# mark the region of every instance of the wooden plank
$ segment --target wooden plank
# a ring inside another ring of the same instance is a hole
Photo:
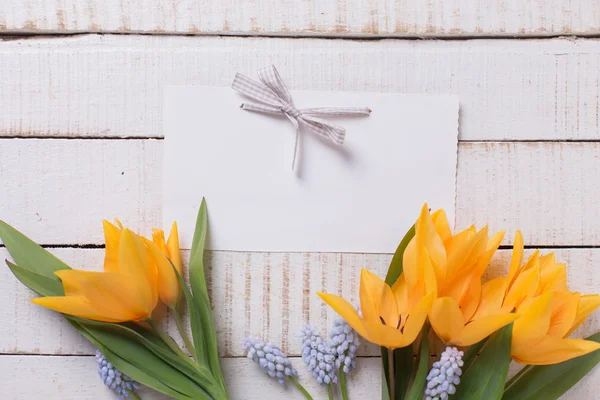
[[[162,87],[167,84],[229,86],[236,71],[255,77],[259,68],[272,63],[278,66],[290,88],[313,90],[402,92],[411,93],[457,93],[460,97],[460,140],[600,140],[600,40],[527,40],[407,41],[391,40],[373,41],[200,37],[180,37],[117,35],[79,37],[17,40],[0,42],[0,110],[0,136],[109,137],[161,137]]]
[[[600,219],[600,207],[586,204],[589,199],[596,198],[600,187],[600,182],[596,176],[600,162],[600,143],[463,143],[459,148],[457,183],[456,214],[457,227],[464,228],[474,222],[481,226],[488,221],[491,231],[507,230],[506,243],[511,243],[516,229],[522,229],[527,245],[588,245],[600,243],[600,231],[597,226]]]
[[[361,268],[367,268],[384,277],[392,255],[373,255],[318,253],[268,253],[210,252],[206,257],[208,279],[218,335],[220,354],[229,357],[243,356],[241,340],[248,335],[257,335],[280,345],[288,355],[300,355],[299,331],[306,322],[319,328],[325,337],[336,314],[317,297],[317,290],[339,294],[353,302],[358,302],[358,288]],[[57,314],[28,302],[34,294],[15,278],[7,267],[0,269],[0,304],[6,304],[0,310],[0,354],[17,354],[86,355],[93,354],[94,350],[78,333]],[[557,258],[568,263],[569,283],[571,290],[587,293],[600,293],[600,283],[595,277],[596,266],[600,263],[600,249],[569,249],[556,251]],[[103,249],[58,248],[50,250],[73,268],[91,270],[102,270]],[[510,259],[510,250],[501,250],[491,265],[488,276],[493,277],[504,273]],[[585,337],[596,332],[600,326],[600,312],[590,317],[578,331],[576,336]],[[359,354],[365,356],[378,356],[380,350],[375,346],[362,343]],[[165,324],[174,337],[179,338],[173,321],[165,319]],[[5,249],[0,249],[0,260],[10,257]],[[184,261],[190,256],[186,251]]]
[[[0,356],[0,371],[4,383],[0,391],[4,398],[12,400],[20,400],[39,399],[42,393],[45,400],[81,399],[112,400],[117,397],[105,387],[97,376],[95,358],[88,356],[60,357],[28,356]],[[223,359],[222,366],[231,399],[249,400],[304,399],[302,395],[288,383],[283,387],[260,371],[259,367],[246,358]],[[357,363],[357,367],[348,383],[348,391],[353,398],[360,399],[372,398],[373,393],[379,393],[381,386],[381,377],[380,360],[376,358],[362,358]],[[315,399],[327,398],[326,389],[315,381],[306,370],[300,358],[290,360],[299,372],[299,380]],[[161,395],[145,387],[138,392],[144,400],[168,400],[167,396]],[[582,400],[589,399],[582,396]]]
[[[600,13],[594,0],[581,0],[570,2],[559,0],[530,1],[510,0],[497,0],[485,3],[485,7],[476,0],[435,0],[427,2],[416,0],[373,0],[369,1],[343,0],[336,1],[320,0],[288,2],[251,0],[242,2],[227,0],[216,2],[201,0],[155,2],[151,0],[86,0],[66,3],[60,0],[7,0],[0,15],[0,26],[3,32],[52,33],[93,32],[207,34],[355,36],[361,37],[378,36],[395,36],[402,37],[504,35],[531,36],[578,34],[596,34],[600,29]]]
[[[162,140],[88,140],[0,139],[0,159],[3,163],[0,175],[3,189],[0,193],[0,217],[23,231],[41,244],[103,244],[100,219],[118,217],[143,233],[161,224]],[[600,245],[600,232],[597,228],[600,212],[595,200],[600,197],[600,186],[595,176],[600,159],[600,143],[545,142],[541,143],[460,143],[458,158],[456,221],[458,228],[474,223],[481,226],[488,222],[492,230],[507,229],[506,243],[511,243],[515,229],[521,228],[527,244],[563,246]]]

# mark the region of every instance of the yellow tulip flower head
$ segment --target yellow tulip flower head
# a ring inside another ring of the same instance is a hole
[[[481,278],[503,239],[503,231],[488,238],[488,230],[486,226],[478,232],[473,226],[453,236],[444,210],[439,210],[431,214],[426,203],[415,225],[415,236],[406,249],[403,260],[404,269],[407,279],[413,285],[420,273],[428,288],[420,290],[435,290],[436,298],[428,315],[433,329],[444,342],[460,346],[467,346],[477,342],[516,319],[516,315],[498,311],[483,318],[473,318],[481,301],[487,301],[482,296]],[[429,273],[429,278],[425,277],[431,265],[434,274]],[[428,283],[433,279],[436,283]]]
[[[104,225],[106,241],[106,253],[104,265],[104,272],[92,272],[76,270],[62,270],[54,272],[62,280],[65,295],[32,299],[35,303],[62,313],[104,322],[118,322],[142,320],[149,317],[157,304],[158,298],[157,273],[154,263],[149,260],[147,250],[139,236],[127,229],[123,229],[119,222],[117,227],[104,220]]]
[[[168,239],[165,244],[164,231],[157,229],[153,229],[153,241],[143,239],[149,251],[151,259],[155,262],[158,274],[158,290],[161,301],[170,308],[175,308],[179,301],[181,294],[181,289],[179,281],[174,269],[182,276],[182,267],[179,244],[177,224],[174,222]]]
[[[513,328],[511,354],[514,360],[522,364],[541,365],[554,364],[587,354],[600,348],[600,343],[579,339],[565,338],[578,327],[588,315],[600,306],[600,296],[596,295],[582,296],[578,293],[568,292],[546,292],[539,297],[525,299],[518,308],[520,318],[515,321]]]
[[[350,303],[338,296],[319,292],[318,295],[338,313],[356,332],[367,340],[374,343],[391,349],[404,347],[412,344],[420,332],[425,321],[434,296],[433,292],[423,297],[416,297],[411,291],[406,283],[405,278],[402,274],[392,288],[384,282],[381,278],[365,269],[361,271],[360,292],[360,303],[362,318]]]

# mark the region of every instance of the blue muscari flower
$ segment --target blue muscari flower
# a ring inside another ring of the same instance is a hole
[[[335,361],[335,350],[323,340],[317,331],[310,325],[306,325],[301,331],[302,349],[302,358],[311,371],[318,383],[323,384],[337,383],[338,379],[336,374]]]
[[[243,340],[243,347],[246,352],[248,358],[259,364],[261,370],[273,378],[276,378],[281,385],[283,385],[285,376],[293,376],[297,375],[297,371],[292,366],[290,361],[284,353],[277,347],[271,343],[267,343],[258,337],[248,337]]]
[[[98,373],[104,384],[117,394],[119,399],[123,400],[129,397],[134,390],[140,387],[140,384],[129,377],[123,374],[112,365],[98,349],[96,352],[96,357],[98,365]]]
[[[348,374],[350,370],[356,366],[356,354],[359,344],[359,336],[347,323],[343,318],[338,317],[334,320],[334,324],[330,336],[330,344],[334,351],[335,363],[337,370],[341,367],[344,373]]]
[[[464,354],[462,351],[458,351],[456,347],[447,347],[441,356],[440,360],[435,362],[427,377],[427,387],[425,393],[425,400],[447,400],[449,396],[456,392],[456,387],[460,382],[460,377],[463,373],[461,368],[464,364],[462,358]]]

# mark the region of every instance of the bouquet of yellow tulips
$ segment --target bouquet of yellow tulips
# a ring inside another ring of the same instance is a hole
[[[556,263],[553,254],[541,256],[538,249],[523,263],[523,236],[517,231],[507,276],[496,277],[482,284],[482,277],[505,235],[501,232],[488,237],[487,226],[478,231],[473,227],[452,235],[444,210],[431,213],[425,204],[416,223],[408,232],[396,250],[385,280],[366,270],[362,271],[360,285],[360,315],[350,303],[336,295],[319,293],[320,297],[344,318],[355,331],[367,340],[381,346],[384,375],[382,393],[384,399],[431,400],[447,399],[474,400],[506,399],[511,400],[546,400],[557,399],[592,369],[600,360],[600,332],[585,340],[567,338],[600,304],[600,295],[583,295],[568,290],[565,265]],[[435,340],[447,346],[439,359],[430,366],[430,353]],[[526,366],[507,382],[510,360]],[[416,359],[413,352],[418,348]]]
[[[207,226],[206,204],[203,200],[198,216],[189,263],[190,290],[182,277],[182,264],[176,223],[166,241],[163,231],[155,229],[151,239],[146,239],[123,227],[118,220],[116,225],[104,221],[106,248],[103,273],[74,270],[6,223],[0,221],[0,237],[15,262],[7,261],[8,266],[19,280],[42,297],[31,300],[35,303],[62,313],[71,325],[89,340],[98,350],[99,371],[105,383],[122,398],[138,398],[135,391],[138,382],[176,399],[204,399],[225,400],[229,398],[219,363],[215,328],[203,268],[203,257]],[[191,359],[163,329],[152,314],[160,300],[174,315],[181,335],[190,354]],[[181,321],[181,299],[182,293],[188,306],[192,338],[188,337]]]

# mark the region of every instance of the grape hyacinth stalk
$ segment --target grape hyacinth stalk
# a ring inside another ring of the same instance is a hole
[[[129,377],[123,374],[110,363],[98,349],[96,352],[96,357],[98,365],[98,373],[104,384],[117,394],[119,399],[122,400],[129,398],[136,400],[140,399],[134,391],[136,389],[140,387],[140,384]]]
[[[343,400],[348,400],[346,381],[346,376],[356,365],[356,354],[359,344],[359,336],[347,323],[342,317],[335,318],[330,336],[330,343],[334,351],[335,363],[337,369],[338,369],[340,388]]]
[[[285,354],[276,346],[269,342],[268,343],[258,337],[248,337],[243,340],[243,348],[247,353],[247,357],[258,364],[263,372],[273,378],[277,379],[280,385],[284,385],[286,379],[290,381],[308,400],[312,400],[312,398],[306,390],[296,379],[297,371],[292,367],[291,363]]]
[[[427,377],[427,386],[425,392],[425,400],[447,400],[450,396],[456,392],[456,387],[460,382],[460,377],[463,373],[461,368],[464,364],[462,358],[464,354],[463,351],[458,351],[457,347],[447,347],[441,355],[441,359],[435,362]]]
[[[335,358],[336,354],[335,349],[325,342],[315,328],[310,325],[305,325],[301,331],[302,349],[302,356],[303,360],[310,370],[317,383],[327,385],[329,397],[332,400],[333,394],[332,385],[338,382],[338,378],[336,374],[336,362]]]

